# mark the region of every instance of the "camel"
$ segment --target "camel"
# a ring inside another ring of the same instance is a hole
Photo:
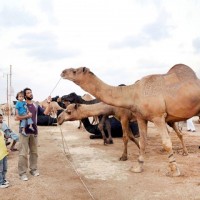
[[[72,104],[68,105],[64,112],[61,113],[58,117],[58,124],[62,125],[61,124],[65,121],[68,121],[81,120],[88,117],[95,115],[95,114],[100,115],[112,115],[121,122],[122,126],[123,134],[124,150],[122,155],[119,160],[127,160],[127,149],[128,139],[132,140],[138,147],[139,149],[139,145],[138,142],[133,136],[130,129],[129,124],[130,121],[136,121],[136,118],[134,114],[130,110],[122,108],[109,105],[102,102],[100,102],[100,103],[88,105],[80,104]],[[188,155],[188,152],[184,142],[183,139],[182,135],[178,127],[173,124],[168,123],[168,125],[172,127],[175,131],[181,142],[183,149],[183,155]]]
[[[100,115],[98,116],[99,122],[98,127],[102,134],[104,142],[104,144],[113,144],[113,141],[111,133],[111,128],[110,124],[108,120],[108,115]],[[67,102],[73,103],[86,104],[95,104],[101,102],[97,99],[93,99],[89,101],[84,100],[81,96],[78,95],[74,92],[67,95],[62,96],[61,99],[62,101]],[[107,138],[103,128],[104,124],[105,124],[107,132],[108,132],[108,138]]]
[[[172,143],[167,130],[166,121],[173,124],[176,122],[186,120],[196,115],[200,116],[200,81],[193,70],[189,66],[182,64],[175,64],[166,74],[155,74],[146,76],[130,85],[122,87],[109,85],[105,83],[87,68],[86,67],[72,68],[66,69],[62,71],[61,76],[63,79],[67,79],[74,82],[83,89],[102,101],[110,105],[122,107],[129,109],[135,114],[139,126],[140,138],[140,148],[138,160],[138,165],[132,169],[133,172],[140,173],[143,171],[146,142],[147,128],[148,121],[153,122],[157,128],[162,140],[163,148],[168,152],[169,164],[169,170],[167,175],[172,176],[180,176],[180,171],[174,156],[172,148]]]
[[[88,105],[80,104],[69,104],[65,111],[61,113],[58,117],[58,124],[61,124],[65,121],[72,121],[89,117],[95,115],[114,115],[116,119],[117,119],[121,122],[123,133],[124,150],[122,155],[119,159],[123,161],[127,160],[127,150],[128,138],[134,142],[137,146],[139,149],[139,144],[137,140],[134,137],[130,129],[129,124],[130,121],[136,121],[136,119],[133,114],[130,110],[118,107],[112,106],[109,105],[102,102],[100,102],[100,103]]]
[[[61,106],[55,101],[51,101],[50,104],[50,115],[55,118],[57,118],[57,111],[59,110],[63,110],[63,107],[59,107]],[[39,101],[39,105],[45,109],[48,105],[47,100],[46,98],[45,100],[44,100],[40,102]]]
[[[15,112],[15,108],[13,102],[11,102],[11,104],[6,103],[2,104],[1,103],[0,110],[1,108],[1,113],[4,115],[8,115],[6,116],[11,115],[13,115]]]

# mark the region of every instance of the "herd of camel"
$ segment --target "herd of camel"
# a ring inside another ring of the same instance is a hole
[[[168,153],[169,165],[168,176],[180,176],[180,171],[178,167],[173,153],[171,140],[168,131],[167,124],[171,126],[175,131],[181,142],[183,147],[183,152],[186,156],[188,154],[187,149],[184,143],[182,134],[176,126],[176,122],[184,121],[194,116],[200,116],[200,81],[193,70],[189,67],[183,64],[177,64],[170,68],[166,74],[155,74],[146,76],[131,85],[125,86],[112,86],[105,83],[86,67],[74,68],[69,68],[62,71],[61,76],[64,79],[70,80],[95,97],[96,97],[94,104],[86,105],[79,102],[68,101],[73,104],[68,105],[64,111],[58,117],[58,123],[61,124],[65,121],[79,120],[86,117],[103,115],[102,123],[106,123],[106,120],[109,115],[113,115],[121,122],[123,131],[124,150],[120,160],[127,160],[127,147],[128,139],[132,140],[139,148],[139,154],[137,166],[131,169],[134,172],[139,173],[143,171],[143,168],[147,135],[148,121],[153,122],[161,136],[163,148]],[[130,130],[129,125],[129,121],[137,121],[140,135],[139,142],[134,137]],[[107,139],[102,131],[104,143],[112,143],[111,134]]]

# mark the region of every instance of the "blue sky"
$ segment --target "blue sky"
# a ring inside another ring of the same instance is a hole
[[[168,71],[170,67],[178,63],[182,63],[190,65],[200,78],[200,1],[196,0],[122,0],[43,0],[17,0],[19,1],[8,0],[4,1],[0,0],[0,50],[1,54],[0,71],[0,104],[6,101],[7,74],[9,74],[10,66],[12,64],[12,86],[14,90],[12,98],[15,101],[15,94],[24,87],[28,87],[32,88],[35,100],[43,100],[50,94],[54,96],[58,95],[62,96],[71,92],[75,92],[80,95],[86,93],[72,82],[65,80],[61,80],[55,90],[53,90],[60,77],[61,72],[64,68],[85,66],[91,69],[97,76],[110,85],[131,84],[137,80],[149,74],[164,73]]]

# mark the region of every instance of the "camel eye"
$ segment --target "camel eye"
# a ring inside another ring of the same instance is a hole
[[[76,70],[73,70],[73,74],[76,74]]]
[[[65,112],[69,115],[71,115],[71,111],[69,110],[68,110]]]

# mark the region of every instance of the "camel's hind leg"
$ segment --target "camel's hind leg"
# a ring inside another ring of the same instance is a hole
[[[132,140],[138,147],[139,149],[139,144],[137,140],[136,140],[131,132],[129,125],[129,121],[125,120],[123,121],[122,119],[121,121],[122,126],[123,134],[124,150],[122,156],[121,155],[120,160],[124,161],[128,159],[127,156],[127,151],[128,139]]]
[[[162,115],[164,116],[154,119],[153,121],[159,132],[161,136],[163,148],[168,152],[169,164],[169,171],[167,175],[172,176],[180,176],[180,172],[175,159],[172,148],[172,143],[169,135],[168,132],[165,120],[165,115]]]
[[[176,133],[180,140],[183,148],[183,155],[188,155],[188,152],[184,142],[182,133],[180,131],[175,122],[171,122],[173,123],[168,123],[168,125],[172,127]]]

